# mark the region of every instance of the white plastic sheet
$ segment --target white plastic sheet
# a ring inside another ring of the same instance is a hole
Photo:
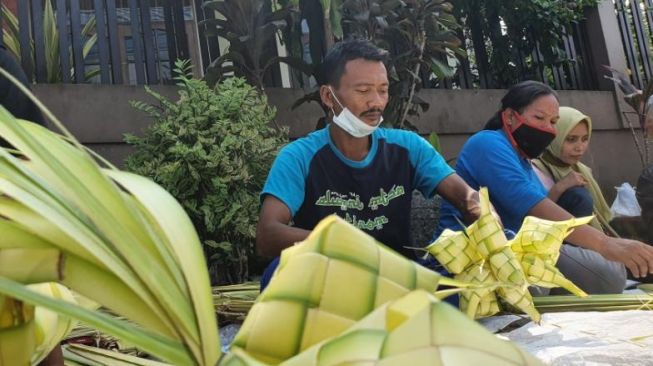
[[[590,366],[624,365],[633,366],[653,366],[653,311],[633,311],[595,312],[572,312],[543,314],[542,322],[539,326],[531,322],[522,327],[501,335],[516,343],[524,349],[546,363],[557,366],[577,365]],[[487,320],[483,321],[484,326],[492,330],[504,328],[508,321],[518,319],[512,315],[512,318]]]

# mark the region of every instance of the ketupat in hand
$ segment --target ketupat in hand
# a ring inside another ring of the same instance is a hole
[[[462,232],[447,230],[433,243],[426,248],[447,270],[455,274],[456,279],[474,283],[499,283],[498,290],[478,289],[471,289],[461,293],[460,307],[468,316],[477,318],[496,314],[499,310],[497,295],[511,305],[525,312],[535,321],[539,321],[540,316],[534,306],[528,288],[529,284],[547,287],[562,287],[579,296],[587,296],[584,292],[564,277],[555,267],[563,239],[570,233],[572,228],[586,223],[592,218],[573,219],[560,222],[554,222],[527,216],[519,233],[510,242],[506,237],[497,219],[491,214],[489,196],[486,188],[482,188],[480,192],[482,213],[479,219]]]

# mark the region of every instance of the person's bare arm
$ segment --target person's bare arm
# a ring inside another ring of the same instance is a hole
[[[463,215],[464,221],[468,224],[473,223],[480,215],[480,204],[478,192],[471,188],[461,177],[454,173],[443,179],[437,187],[437,192],[445,199],[460,211]]]
[[[554,202],[557,202],[561,195],[567,190],[573,187],[580,186],[586,186],[587,182],[584,177],[580,174],[576,172],[572,171],[566,176],[562,179],[555,183],[549,191],[548,196],[549,199]]]
[[[297,242],[304,240],[309,235],[310,231],[289,226],[292,217],[289,209],[283,202],[271,195],[267,195],[264,199],[258,220],[256,235],[256,246],[259,253],[264,256],[271,257],[279,256],[282,250],[293,245]]]
[[[622,263],[628,268],[635,277],[642,277],[647,275],[647,273],[653,273],[653,247],[647,245],[639,241],[628,239],[609,237],[602,232],[588,225],[583,225],[578,227],[568,236],[567,240],[571,243],[583,248],[593,250],[597,252],[607,259]],[[558,221],[567,220],[573,216],[549,199],[545,198],[533,207],[528,213],[529,215],[549,220]]]

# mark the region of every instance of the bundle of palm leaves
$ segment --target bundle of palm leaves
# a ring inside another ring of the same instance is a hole
[[[218,286],[212,288],[213,301],[220,325],[234,322],[241,322],[244,320],[260,293],[260,284],[257,282],[249,282],[241,284]]]

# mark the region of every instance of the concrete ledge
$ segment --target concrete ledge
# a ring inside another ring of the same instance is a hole
[[[34,86],[35,93],[82,141],[97,143],[114,143],[122,141],[124,133],[141,131],[151,122],[147,116],[128,105],[131,100],[155,102],[141,86],[73,84],[39,84]],[[505,90],[451,90],[428,89],[420,91],[420,97],[430,103],[430,108],[415,122],[421,134],[436,132],[441,135],[458,134],[470,134],[479,130],[498,108]],[[323,115],[322,109],[315,103],[305,103],[293,110],[292,105],[305,94],[302,90],[292,89],[270,88],[266,90],[270,103],[277,107],[277,120],[282,124],[289,126],[291,137],[300,137],[314,130],[318,119]],[[584,111],[592,117],[595,130],[621,130],[621,124],[614,93],[609,91],[559,91],[561,105],[569,105]],[[152,89],[173,100],[177,99],[176,86],[152,86]]]
[[[147,95],[143,86],[80,84],[38,84],[33,86],[34,92],[40,99],[71,131],[79,140],[85,143],[122,143],[124,134],[128,132],[137,133],[147,127],[152,122],[145,114],[131,107],[129,102],[133,100],[140,100],[155,103],[154,99]],[[152,86],[152,89],[170,98],[177,99],[176,86]]]

